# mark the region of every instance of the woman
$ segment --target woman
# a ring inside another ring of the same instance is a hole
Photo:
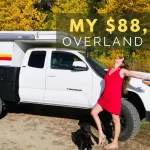
[[[98,101],[98,102],[93,109],[92,108],[91,114],[93,117],[97,126],[99,135],[99,141],[98,145],[101,145],[105,143],[106,137],[102,131],[101,122],[98,114],[104,110],[105,110],[111,113],[115,128],[114,131],[115,129],[114,133],[115,133],[113,142],[105,146],[105,148],[109,149],[114,148],[118,148],[118,140],[120,132],[120,116],[119,118],[121,111],[121,102],[122,88],[124,93],[128,93],[126,89],[128,85],[130,77],[138,78],[141,79],[145,79],[150,80],[150,77],[146,77],[142,75],[133,73],[128,70],[128,66],[125,59],[120,57],[115,60],[115,63],[113,68],[110,68],[104,78],[105,80],[105,88],[102,96]]]

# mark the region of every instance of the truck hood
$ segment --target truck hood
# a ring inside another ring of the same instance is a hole
[[[129,88],[133,87],[132,88],[136,87],[147,86],[149,85],[145,85],[142,81],[141,79],[133,78],[131,78],[130,83],[130,84]],[[140,74],[145,76],[150,77],[150,73],[146,72],[132,71],[133,73]],[[106,71],[109,69],[105,69]]]
[[[132,72],[144,75],[145,76],[146,76],[150,77],[150,73],[146,72],[133,71]]]
[[[148,85],[144,84],[142,79],[132,78],[131,77],[129,88],[130,89],[134,90],[138,92],[143,92],[141,91],[144,87],[144,90],[146,88],[147,90],[147,86],[150,90],[150,87]],[[140,74],[145,76],[150,77],[150,73],[145,72],[133,71],[132,70],[133,73]]]

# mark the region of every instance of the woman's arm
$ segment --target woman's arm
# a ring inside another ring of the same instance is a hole
[[[132,77],[145,80],[150,80],[150,77],[145,76],[140,74],[137,74],[125,69],[122,69],[121,72],[122,75],[125,76]]]

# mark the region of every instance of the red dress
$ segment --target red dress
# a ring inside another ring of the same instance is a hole
[[[123,78],[120,77],[120,72],[121,68],[118,69],[109,75],[111,68],[110,68],[104,78],[105,80],[105,86],[104,91],[102,95],[98,101],[98,104],[104,109],[112,114],[120,115],[121,111],[121,107],[122,103],[121,102],[122,88]]]

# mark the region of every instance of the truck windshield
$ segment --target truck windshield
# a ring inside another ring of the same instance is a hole
[[[86,58],[85,54],[81,53],[79,53],[85,57],[88,63],[91,67],[100,77],[104,78],[105,74],[107,73],[105,65],[104,65],[99,61],[96,59],[92,57],[88,57]]]
[[[99,61],[98,59],[94,58],[91,57],[92,60],[99,66],[104,69],[106,69],[106,66]]]
[[[99,62],[101,61],[97,59],[91,56],[90,55],[90,59],[96,64],[100,67],[104,69],[108,68],[101,62]],[[81,52],[79,53],[82,55],[87,59],[85,55],[87,55],[85,53]]]
[[[105,69],[106,69],[106,66],[101,62],[97,59],[91,56],[90,55],[90,59],[92,59],[92,61],[102,68]],[[79,53],[84,56],[86,59],[85,53],[81,52]]]

